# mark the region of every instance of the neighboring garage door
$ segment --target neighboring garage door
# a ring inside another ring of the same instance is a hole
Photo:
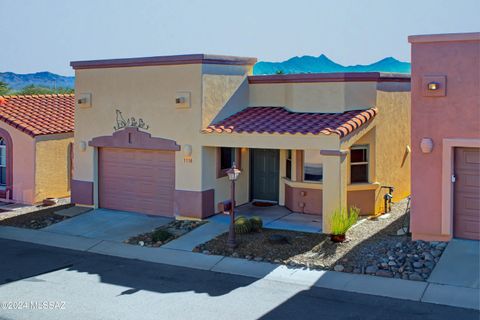
[[[480,148],[455,148],[455,156],[454,169],[456,180],[454,190],[454,236],[460,238],[480,240]]]
[[[98,167],[99,187],[99,207],[118,210],[138,212],[152,215],[173,216],[173,202],[175,179],[175,156],[173,151],[142,150],[138,149],[106,148],[99,148],[99,163]]]

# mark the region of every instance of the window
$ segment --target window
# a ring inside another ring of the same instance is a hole
[[[5,142],[3,138],[0,138],[0,186],[6,186],[6,173],[7,167],[6,146]]]
[[[305,150],[304,153],[304,171],[303,169],[304,175],[303,180],[307,182],[314,182],[318,183],[322,182],[323,178],[323,166],[321,156],[319,150]]]
[[[292,150],[287,150],[286,163],[286,175],[285,173],[286,178],[291,179],[292,161]]]
[[[368,182],[368,151],[368,146],[352,146],[350,154],[350,177],[351,183],[364,183]]]
[[[232,167],[233,164],[236,160],[236,150],[235,148],[221,147],[220,150],[220,169],[222,170],[226,170]]]

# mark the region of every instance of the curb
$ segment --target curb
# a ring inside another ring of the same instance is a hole
[[[480,310],[480,289],[443,285],[423,282],[337,272],[296,268],[264,262],[256,262],[243,259],[198,253],[170,248],[153,248],[137,246],[111,241],[59,234],[38,230],[24,229],[12,227],[0,226],[0,238],[8,239],[80,251],[178,266],[229,274],[239,275],[299,285],[311,286],[380,296],[392,298],[437,304],[470,309]]]

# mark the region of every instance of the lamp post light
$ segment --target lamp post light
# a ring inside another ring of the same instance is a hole
[[[235,163],[233,163],[232,168],[231,168],[226,172],[230,181],[231,181],[231,197],[230,216],[230,220],[229,233],[227,242],[227,246],[232,249],[233,249],[237,246],[235,232],[235,215],[234,211],[235,201],[235,182],[238,178],[241,172],[238,168],[237,170]]]

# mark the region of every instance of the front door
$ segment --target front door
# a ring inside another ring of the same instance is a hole
[[[250,149],[250,160],[251,166],[250,170],[251,174],[251,200],[262,200],[278,202],[279,184],[279,150],[273,149]]]

